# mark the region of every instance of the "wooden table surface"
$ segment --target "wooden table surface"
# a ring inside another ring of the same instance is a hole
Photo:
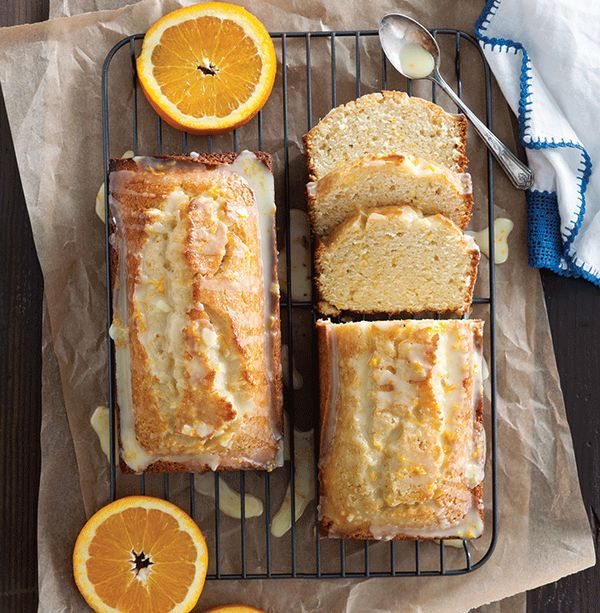
[[[37,603],[36,515],[40,461],[39,442],[41,402],[41,310],[43,283],[24,200],[4,105],[0,97],[0,459],[0,613],[33,612]],[[594,532],[597,552],[600,532],[600,289],[580,280],[565,279],[542,271],[546,300],[569,421],[572,431],[583,496]],[[528,612],[533,613],[591,613],[600,610],[600,565],[528,593]],[[48,0],[0,0],[0,27],[45,20],[48,16]]]

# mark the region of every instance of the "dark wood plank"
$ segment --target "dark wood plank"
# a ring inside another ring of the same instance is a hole
[[[40,348],[42,281],[23,198],[3,103],[0,108],[0,331],[0,434],[2,449],[0,456],[0,490],[3,494],[0,509],[0,604],[1,611],[34,611],[37,600],[36,523],[39,464],[40,392]],[[597,442],[600,429],[600,353],[598,349],[600,341],[600,290],[582,281],[562,279],[551,274],[542,273],[559,369],[572,430],[584,497],[595,531],[597,544],[600,527],[600,447]],[[597,567],[528,593],[529,613],[554,613],[591,612],[600,609],[600,568]],[[48,18],[48,0],[1,0],[0,5],[0,26],[39,21]]]
[[[0,27],[32,23],[43,21],[48,19],[49,11],[49,0],[3,0],[0,3]]]
[[[572,431],[580,481],[584,500],[595,536],[597,557],[599,553],[600,519],[600,303],[600,289],[582,280],[562,278],[548,272],[542,272],[542,277],[558,367],[570,426]],[[600,610],[600,565],[528,593],[528,610],[532,613],[590,613]]]
[[[20,182],[3,100],[0,106],[0,426],[0,489],[2,493],[0,511],[0,611],[34,611],[37,603],[37,567],[36,544],[37,500],[40,462],[39,439],[41,407],[41,326],[42,280]],[[4,26],[43,20],[48,16],[48,0],[4,0],[0,5],[0,25]]]

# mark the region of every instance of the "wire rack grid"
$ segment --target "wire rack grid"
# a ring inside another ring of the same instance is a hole
[[[231,519],[228,534],[223,534],[224,517],[220,509],[222,475],[215,471],[213,499],[198,494],[196,486],[197,475],[187,474],[187,503],[177,500],[196,520],[200,507],[209,512],[210,522],[199,523],[204,531],[211,533],[209,579],[257,579],[422,576],[461,575],[481,567],[492,555],[498,534],[496,454],[496,401],[494,243],[494,199],[494,172],[491,153],[487,152],[485,164],[490,256],[488,261],[487,296],[476,296],[474,303],[486,309],[490,382],[488,443],[489,467],[485,482],[487,493],[486,548],[475,551],[471,541],[463,540],[461,550],[447,550],[443,543],[421,542],[323,541],[318,536],[316,503],[308,511],[312,515],[301,520],[311,522],[308,535],[300,536],[296,516],[296,457],[294,436],[289,434],[290,462],[274,473],[260,472],[264,517],[248,520],[246,508],[247,473],[240,471],[234,479],[240,492],[239,519],[232,531],[239,548],[237,568],[222,568],[224,537],[231,547]],[[362,94],[361,45],[370,40],[379,55],[381,90],[390,87],[388,64],[377,40],[377,30],[360,31],[272,32],[271,36],[280,54],[281,87],[283,167],[274,170],[283,174],[283,187],[277,199],[278,210],[283,212],[280,242],[289,246],[291,233],[289,100],[288,47],[292,44],[305,46],[305,88],[306,129],[312,128],[315,85],[312,75],[315,61],[330,63],[329,109],[338,105],[337,58],[340,41],[355,46],[354,91],[356,98]],[[108,172],[112,138],[109,98],[117,93],[109,85],[110,68],[115,58],[127,54],[131,72],[129,93],[119,89],[118,96],[130,96],[131,130],[130,147],[137,156],[139,152],[140,105],[146,103],[138,93],[135,56],[144,34],[137,34],[125,38],[115,45],[107,55],[103,67],[102,90],[103,143],[105,186],[109,184]],[[288,345],[288,384],[284,392],[284,405],[289,418],[288,431],[293,432],[296,416],[293,380],[294,334],[292,328],[293,314],[299,310],[311,313],[313,354],[316,373],[316,360],[314,324],[318,316],[313,301],[293,299],[292,288],[292,249],[286,248],[285,255],[287,290],[281,298],[282,330]],[[113,346],[108,331],[112,318],[112,291],[110,273],[109,189],[105,189],[106,219],[105,235],[106,253],[108,390],[110,429],[110,500],[117,498],[118,471],[115,452],[117,444]],[[436,29],[431,34],[454,50],[455,90],[462,97],[463,81],[462,65],[463,45],[475,50],[482,69],[477,76],[483,82],[486,125],[492,127],[492,101],[490,71],[476,41],[467,33],[451,29]],[[276,538],[270,533],[273,507],[272,485],[279,471],[289,480],[290,500],[290,531],[283,538]],[[166,500],[171,497],[172,475],[141,475],[137,487],[139,494],[147,493],[149,479],[163,481],[153,485]],[[318,451],[318,390],[314,390],[314,498],[318,501],[317,457]],[[144,153],[161,155],[165,147],[163,135],[170,128],[154,115],[155,129],[154,151]],[[262,110],[250,125],[255,125],[255,146],[262,151],[264,120]],[[190,153],[190,135],[181,132],[178,148],[167,153]],[[238,130],[230,134],[229,150],[238,151]],[[326,44],[328,52],[315,59],[316,40]],[[299,563],[299,556],[305,561],[307,545],[311,551],[309,568]],[[214,150],[213,138],[208,137],[205,143],[207,152]],[[436,85],[432,84],[430,98],[435,102],[437,98]],[[406,79],[405,88],[410,95],[414,85]],[[319,81],[317,94],[327,97]],[[261,543],[259,552],[251,555],[257,541]]]

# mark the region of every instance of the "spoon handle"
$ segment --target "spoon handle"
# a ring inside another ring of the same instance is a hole
[[[432,80],[441,87],[444,91],[463,112],[491,151],[507,175],[514,186],[519,189],[525,190],[531,187],[534,181],[534,177],[532,171],[515,156],[506,145],[500,141],[496,135],[489,130],[460,98],[455,93],[438,73],[431,76]]]

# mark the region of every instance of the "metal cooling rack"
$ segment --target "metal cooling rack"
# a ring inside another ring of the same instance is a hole
[[[295,520],[295,461],[294,436],[290,436],[290,462],[273,472],[239,473],[236,479],[241,496],[239,521],[225,518],[219,508],[221,474],[214,472],[214,500],[197,492],[195,486],[196,474],[187,474],[186,497],[177,500],[196,520],[200,510],[209,511],[210,521],[198,521],[208,540],[211,562],[207,579],[324,578],[461,575],[481,567],[491,557],[498,533],[496,454],[496,405],[494,239],[494,223],[488,223],[490,251],[487,296],[476,296],[473,304],[484,305],[488,342],[491,399],[488,416],[488,453],[491,458],[485,479],[486,499],[486,524],[482,546],[464,539],[461,549],[452,549],[426,541],[392,542],[321,540],[316,529],[317,513],[314,501],[299,522],[310,521],[310,560],[305,560],[307,541],[299,542],[299,528]],[[288,381],[293,382],[294,359],[292,321],[298,311],[311,312],[313,325],[317,315],[313,302],[292,300],[292,268],[290,242],[290,175],[289,76],[288,57],[292,46],[305,48],[305,107],[307,131],[319,118],[313,116],[313,99],[318,92],[321,102],[329,97],[327,110],[338,105],[337,63],[336,54],[355,51],[355,97],[367,92],[361,82],[363,46],[370,45],[380,59],[379,89],[404,88],[410,95],[414,86],[407,79],[399,86],[391,85],[392,75],[377,39],[377,30],[360,31],[306,32],[271,32],[280,59],[278,84],[282,95],[281,128],[284,168],[274,168],[276,175],[283,172],[283,187],[277,197],[278,212],[284,216],[278,224],[279,244],[286,244],[287,293],[281,299],[282,332],[288,343]],[[110,133],[109,94],[129,101],[131,134],[128,147],[138,155],[142,105],[148,106],[143,96],[138,95],[135,58],[144,34],[138,34],[123,39],[111,49],[104,61],[102,83],[103,147],[105,182],[108,186],[108,168],[112,142],[124,135]],[[455,88],[458,95],[462,95],[463,78],[476,79],[481,83],[485,101],[485,121],[492,128],[492,104],[490,71],[476,41],[467,33],[450,29],[438,29],[431,32],[443,46],[444,65],[450,65],[448,54],[454,53]],[[109,269],[109,227],[106,223],[107,347],[109,380],[110,438],[110,499],[118,498],[118,470],[114,460],[116,447],[113,348],[108,332],[112,317],[112,294]],[[272,485],[277,478],[291,481],[291,529],[284,537],[276,538],[270,533],[270,522],[273,514]],[[191,137],[184,133],[177,133],[154,115],[150,121],[155,122],[153,150],[143,152],[148,155],[164,153],[167,133],[177,134],[178,144],[167,153],[189,153]],[[150,492],[169,500],[175,475],[143,475],[138,476],[138,493]],[[246,518],[245,492],[249,478],[262,479],[263,518]],[[223,569],[224,523],[228,524],[229,548],[234,520],[233,533],[239,547],[239,566]],[[487,152],[487,218],[488,222],[494,219],[494,172],[491,153]],[[321,91],[323,83],[313,83],[312,72],[316,62],[330,63],[330,91]],[[315,388],[313,396],[315,497],[318,501],[317,459],[318,447],[318,392]],[[287,385],[283,401],[289,418],[288,429],[290,433],[297,419],[293,385]],[[263,147],[263,114],[263,110],[248,126],[255,131],[254,144],[260,151]],[[461,71],[465,48],[475,49],[476,60],[465,76]],[[121,58],[120,87],[108,86],[115,58]],[[238,131],[232,131],[228,147],[219,149],[238,150]],[[316,335],[312,332],[313,362],[316,373]],[[258,533],[261,551],[249,550]],[[208,137],[205,142],[207,152],[213,150],[213,139]],[[437,93],[434,83],[429,97],[435,102]],[[105,205],[108,212],[108,188]],[[292,85],[296,96],[300,91]],[[112,150],[113,157],[121,153]],[[121,77],[128,73],[127,82]]]

